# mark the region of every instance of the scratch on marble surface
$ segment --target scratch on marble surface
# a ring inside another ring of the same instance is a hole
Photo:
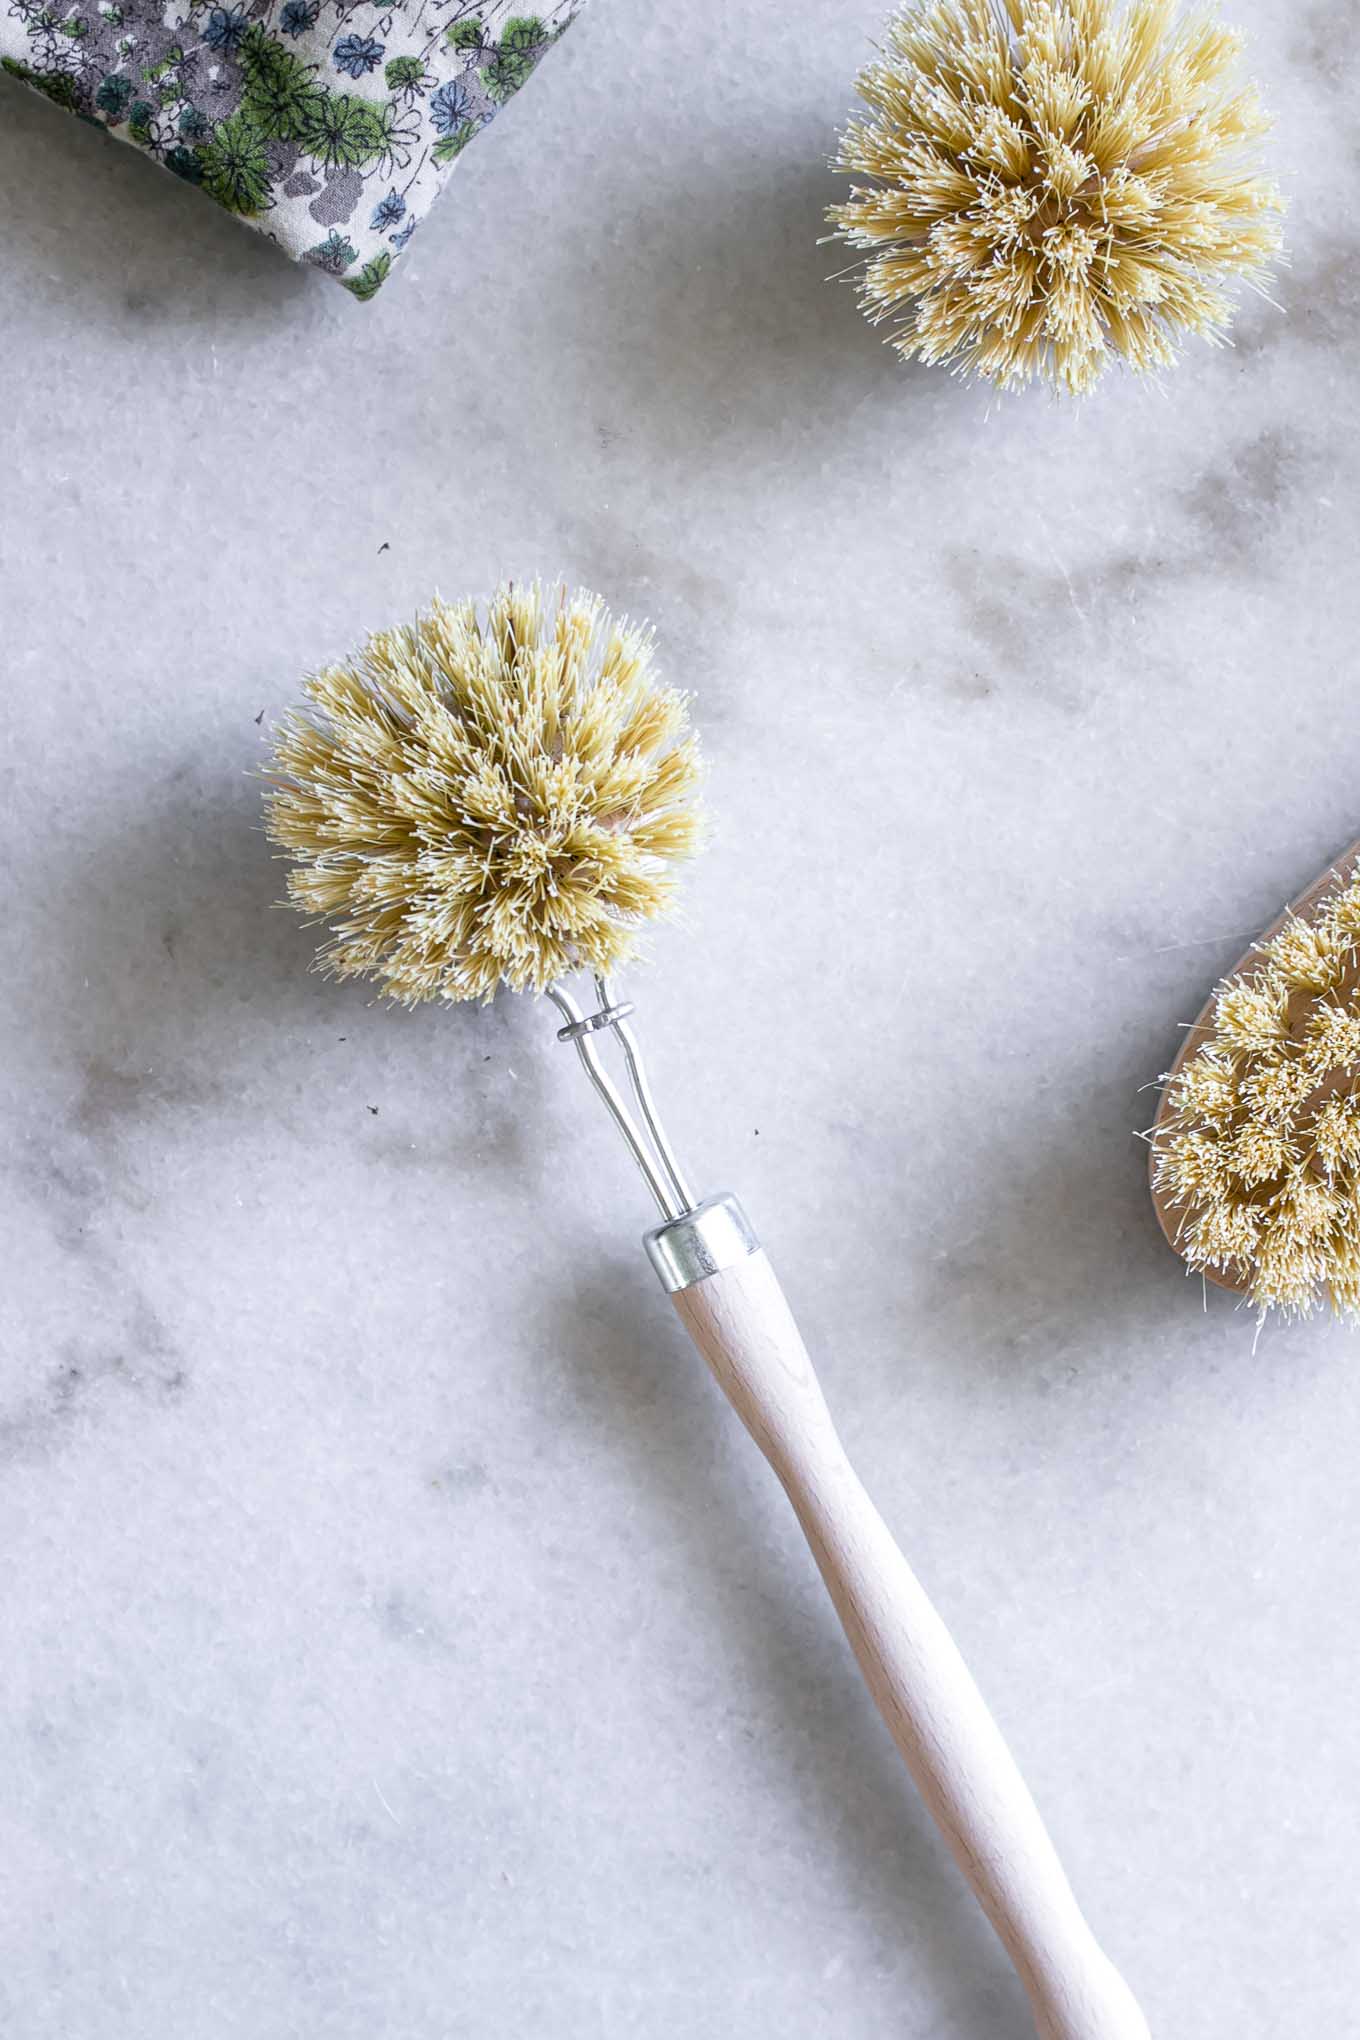
[[[374,1792],[384,1810],[396,1825],[400,1827],[402,1823],[384,1794],[376,1779],[372,1779],[372,1784]]]
[[[1109,629],[1117,616],[1143,612],[1170,589],[1217,575],[1233,578],[1265,568],[1280,525],[1295,512],[1318,477],[1331,467],[1322,445],[1272,423],[1238,439],[1171,498],[1173,513],[1146,548],[1123,547],[1070,569],[1056,555],[1051,569],[1017,556],[982,555],[972,548],[948,547],[944,553],[945,576],[962,609],[967,630],[1030,696],[1073,714],[1089,696],[1091,684],[1083,669],[1063,670],[1063,656],[1073,665],[1071,637]]]

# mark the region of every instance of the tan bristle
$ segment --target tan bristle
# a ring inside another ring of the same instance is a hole
[[[636,953],[641,928],[671,906],[674,867],[697,848],[699,759],[683,695],[657,681],[650,633],[610,616],[596,595],[505,584],[490,599],[482,622],[475,602],[434,603],[411,625],[376,633],[355,656],[306,680],[307,705],[289,716],[278,736],[267,819],[270,839],[298,860],[287,881],[290,904],[333,925],[321,963],[339,976],[369,975],[401,1003],[491,998],[499,985],[538,992],[574,969],[610,972]]]
[[[1281,195],[1256,169],[1256,146],[1270,124],[1251,87],[1235,80],[1240,39],[1205,13],[1178,20],[1175,0],[916,0],[888,23],[885,51],[857,81],[870,116],[849,125],[836,167],[870,180],[828,214],[846,241],[869,256],[860,280],[861,302],[872,322],[899,321],[891,342],[905,357],[948,364],[1007,388],[1036,378],[1084,394],[1115,361],[1145,373],[1171,364],[1185,336],[1220,339],[1232,315],[1225,285],[1238,278],[1260,281],[1280,244]]]
[[[1258,1309],[1305,1315],[1327,1301],[1343,1317],[1360,1317],[1360,880],[1358,873],[1325,894],[1316,915],[1289,917],[1256,953],[1249,968],[1219,986],[1197,1047],[1171,1076],[1152,1139],[1154,1190],[1170,1212],[1175,1243],[1191,1266],[1245,1289]]]

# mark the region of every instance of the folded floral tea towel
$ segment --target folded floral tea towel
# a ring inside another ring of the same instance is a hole
[[[278,243],[288,254],[330,272],[361,300],[377,292],[463,149],[515,91],[579,10],[580,0],[532,14],[515,11],[516,0],[397,0],[387,8],[364,0],[242,0],[242,4],[211,4],[211,0],[0,0],[0,66],[70,111],[127,139]]]

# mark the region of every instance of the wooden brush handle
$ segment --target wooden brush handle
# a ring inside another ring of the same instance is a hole
[[[855,1474],[836,1432],[804,1345],[765,1253],[758,1251],[673,1293],[673,1301],[693,1340],[789,1496],[871,1693],[929,1809],[1013,1962],[1028,1994],[1041,2040],[1148,2040],[1149,2028],[1131,1993],[1100,1949],[1082,1916],[1030,1794],[951,1638]]]

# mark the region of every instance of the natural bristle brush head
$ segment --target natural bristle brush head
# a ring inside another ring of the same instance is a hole
[[[573,970],[609,973],[636,953],[640,930],[672,903],[674,867],[697,848],[699,760],[683,694],[658,681],[650,632],[610,616],[600,598],[584,591],[505,583],[484,605],[435,601],[411,624],[375,633],[354,656],[307,678],[306,705],[289,716],[278,734],[267,825],[271,840],[296,860],[288,879],[289,903],[332,926],[320,962],[337,976],[372,975],[387,995],[403,1003],[491,998],[499,985],[540,993]]]
[[[1246,1293],[1258,1310],[1304,1316],[1325,1303],[1352,1322],[1360,1318],[1360,859],[1355,848],[1318,880],[1215,989],[1169,1073],[1151,1136],[1153,1196],[1166,1237],[1191,1267],[1220,1285]]]
[[[896,322],[891,342],[905,358],[952,365],[1004,388],[1038,378],[1070,393],[1085,393],[1117,361],[1143,373],[1171,365],[1185,336],[1220,339],[1233,309],[1225,288],[1235,279],[1261,280],[1280,243],[1281,196],[1256,168],[1256,145],[1270,124],[1252,89],[1235,76],[1240,39],[1203,10],[1179,19],[1176,0],[913,0],[888,23],[882,56],[857,81],[870,113],[847,128],[835,167],[866,180],[828,214],[844,239],[867,256],[860,278],[861,305],[872,323]]]

